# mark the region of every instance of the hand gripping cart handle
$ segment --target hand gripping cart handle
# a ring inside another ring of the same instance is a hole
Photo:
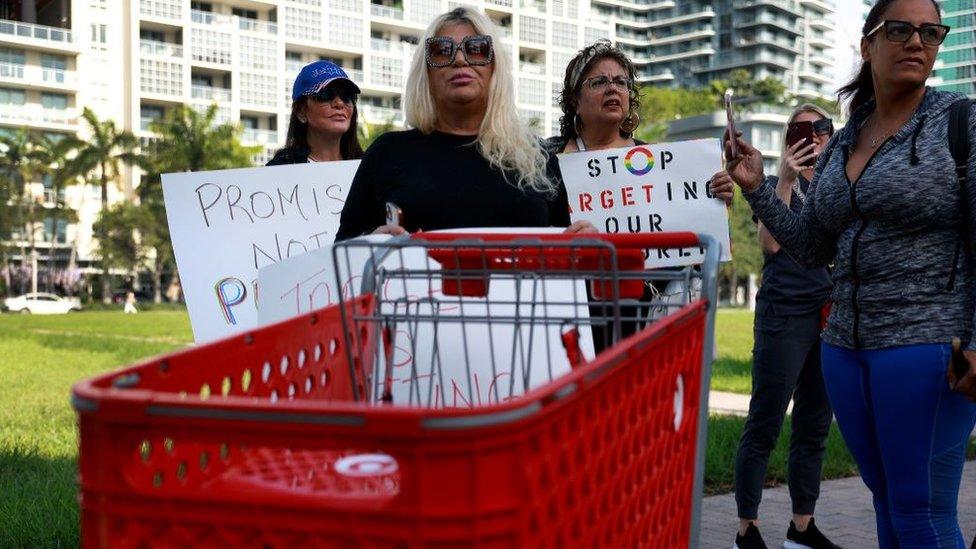
[[[578,235],[432,235],[384,244],[353,242],[336,245],[336,266],[346,260],[362,271],[364,292],[333,306],[234,337],[167,355],[76,384],[71,398],[79,418],[82,543],[88,547],[160,545],[379,547],[475,546],[480,547],[542,546],[663,547],[697,546],[719,248],[713,240],[691,234],[632,236]],[[387,364],[411,350],[414,365],[393,366],[459,376],[462,403],[426,399],[428,395],[451,392],[412,380],[387,392]],[[704,250],[701,270],[647,270],[632,257],[674,247]],[[562,347],[545,347],[553,331],[558,338],[574,328],[584,340],[590,331],[610,333],[601,352],[568,360]],[[493,357],[503,379],[481,402],[463,377]],[[660,289],[701,286],[676,301]],[[571,289],[547,294],[554,283]],[[363,260],[353,263],[357,246]]]

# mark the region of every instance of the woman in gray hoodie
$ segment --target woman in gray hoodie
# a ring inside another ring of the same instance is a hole
[[[942,22],[938,3],[933,0],[878,0],[868,15],[861,44],[863,66],[857,79],[840,92],[852,98],[850,120],[822,153],[801,214],[791,213],[764,179],[761,153],[736,135],[740,155],[732,159],[730,143],[726,142],[730,172],[758,216],[783,248],[800,263],[811,267],[833,263],[833,308],[823,337],[822,364],[826,387],[841,431],[874,498],[880,547],[965,547],[955,515],[967,441],[976,421],[976,405],[967,400],[976,382],[976,342],[973,338],[974,295],[974,232],[963,228],[976,226],[976,130],[970,131],[969,175],[959,180],[948,144],[950,107],[962,96],[925,88],[940,46],[949,30]],[[969,371],[949,382],[952,338],[964,340]],[[976,126],[976,108],[969,113],[969,128]]]

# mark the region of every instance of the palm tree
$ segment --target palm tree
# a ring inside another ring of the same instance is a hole
[[[37,142],[34,151],[35,160],[42,167],[44,175],[49,177],[51,190],[54,197],[54,207],[46,210],[47,216],[52,228],[52,245],[57,233],[58,222],[69,223],[76,220],[77,216],[75,211],[66,207],[61,198],[61,192],[67,187],[83,181],[80,177],[77,154],[84,143],[72,135],[52,137],[46,135],[42,135]],[[69,272],[73,272],[77,249],[77,240],[73,243],[69,263]],[[54,268],[53,244],[50,262],[50,269]],[[69,287],[69,293],[73,293]]]
[[[36,249],[35,231],[37,220],[36,201],[28,193],[28,185],[34,182],[35,177],[43,171],[43,160],[37,149],[37,144],[40,138],[37,133],[25,128],[20,128],[12,133],[0,136],[0,147],[4,153],[0,158],[0,172],[10,189],[16,216],[15,226],[22,230],[28,244],[24,245],[24,237],[20,238],[21,266],[25,267],[29,250],[32,257]]]
[[[230,124],[216,124],[217,105],[213,104],[202,112],[182,105],[170,111],[166,117],[151,124],[150,129],[158,135],[143,152],[143,167],[146,172],[138,189],[140,205],[145,210],[145,218],[151,220],[141,232],[142,242],[154,251],[153,272],[154,302],[161,303],[162,287],[162,273],[168,267],[172,269],[171,285],[176,283],[178,275],[175,265],[162,191],[160,174],[178,172],[225,169],[252,166],[252,157],[260,151],[260,147],[245,147],[240,144],[241,129]]]
[[[75,165],[82,174],[94,174],[100,186],[101,208],[103,212],[108,210],[108,186],[110,181],[117,181],[122,172],[120,164],[135,165],[141,161],[138,152],[139,142],[131,132],[119,129],[112,120],[100,121],[94,112],[86,107],[82,114],[82,119],[86,122],[91,135],[75,160]],[[111,300],[110,276],[107,262],[102,259],[102,275],[101,285],[103,302],[108,304]]]
[[[125,164],[130,166],[138,164],[140,158],[137,152],[139,145],[137,138],[129,131],[119,129],[112,120],[100,121],[95,113],[90,109],[86,107],[83,112],[82,117],[87,124],[91,136],[79,153],[77,160],[77,166],[85,173],[97,171],[100,188],[101,201],[103,210],[108,208],[108,185],[110,181],[117,180],[121,173],[120,164]]]

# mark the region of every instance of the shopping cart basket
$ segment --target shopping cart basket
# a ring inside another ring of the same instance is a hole
[[[379,244],[352,240],[334,247],[337,273],[357,248],[368,251],[361,293],[331,307],[248,333],[155,359],[75,385],[72,402],[79,415],[82,540],[85,546],[515,547],[672,547],[696,545],[703,465],[718,253],[715,241],[689,233],[649,235],[426,235]],[[449,371],[473,392],[470,376],[486,363],[509,376],[489,390],[484,401],[447,402],[445,385],[431,382]],[[646,248],[700,248],[706,253],[700,270],[648,271],[642,267]],[[660,278],[686,284],[683,299],[649,293],[647,281]],[[393,386],[402,340],[416,352],[398,391]],[[595,357],[586,355],[586,331],[607,333],[610,345]],[[565,285],[551,296],[548,280]],[[624,338],[627,323],[643,328]],[[462,357],[462,367],[437,360]],[[701,297],[693,297],[694,279],[700,280]],[[564,348],[553,350],[551,331]],[[422,262],[406,260],[419,249]]]

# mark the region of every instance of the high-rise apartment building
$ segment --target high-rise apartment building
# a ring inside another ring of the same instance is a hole
[[[744,69],[757,78],[773,77],[782,80],[792,92],[814,96],[826,96],[833,81],[834,3],[826,0],[633,0],[592,0],[594,13],[615,27],[614,41],[640,66],[641,80],[647,83],[680,87],[699,87],[726,76],[734,70]]]
[[[940,89],[967,94],[972,97],[976,97],[976,7],[973,0],[944,0],[940,2],[943,12],[943,22],[953,28],[941,47],[932,83]]]
[[[202,109],[217,102],[219,120],[241,124],[245,143],[263,147],[255,162],[262,163],[283,143],[290,114],[292,80],[305,63],[326,58],[341,64],[361,88],[360,119],[365,123],[402,125],[401,95],[407,72],[422,33],[433,17],[463,3],[484,10],[502,29],[497,47],[507,50],[515,62],[518,109],[544,135],[556,133],[560,114],[555,105],[567,63],[579,48],[603,37],[615,41],[638,64],[640,81],[647,85],[700,86],[742,68],[758,77],[780,77],[793,92],[827,96],[832,61],[830,33],[834,26],[832,0],[463,0],[69,0],[14,0],[0,4],[0,129],[26,126],[46,132],[77,133],[84,127],[78,120],[82,107],[90,107],[103,119],[111,119],[143,139],[151,139],[150,124],[181,103]],[[74,242],[83,262],[92,255],[91,226],[100,208],[96,189],[68,189],[67,205],[80,211],[80,223],[46,228],[39,240],[48,242],[51,257],[62,258]],[[132,193],[138,177],[127,172],[122,187],[111,191],[112,201]],[[44,197],[44,183],[37,183],[33,191]]]

